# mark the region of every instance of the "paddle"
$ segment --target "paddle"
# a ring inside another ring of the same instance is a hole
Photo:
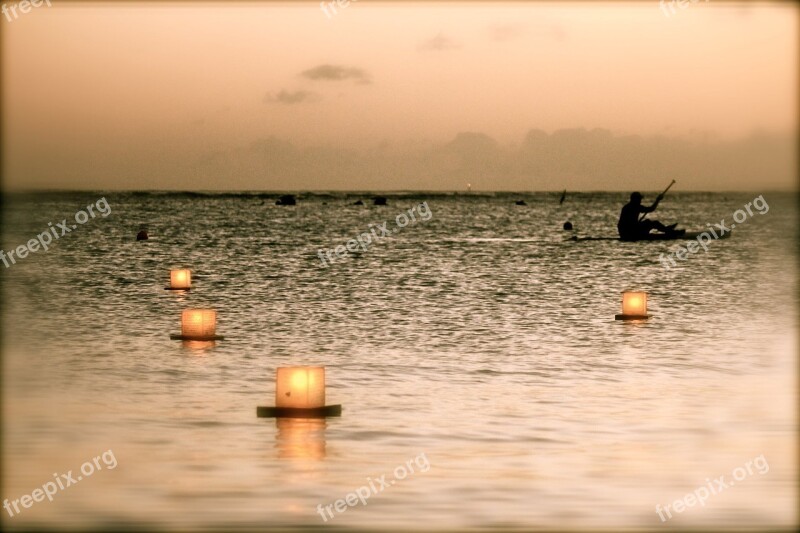
[[[664,196],[668,191],[676,182],[677,181],[673,179],[666,189],[662,192],[660,196]],[[643,221],[646,217],[648,213],[643,213],[641,217],[639,218],[639,222]]]

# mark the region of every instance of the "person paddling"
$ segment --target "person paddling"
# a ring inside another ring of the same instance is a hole
[[[682,235],[686,230],[675,230],[677,223],[667,226],[658,221],[648,220],[643,216],[640,219],[640,214],[646,214],[654,211],[657,207],[659,203],[664,197],[664,193],[658,195],[654,203],[650,206],[646,207],[641,204],[643,197],[641,193],[637,192],[633,192],[630,197],[630,202],[622,208],[618,224],[618,230],[621,240],[628,241],[634,241],[642,239],[646,239],[651,230],[655,229],[661,232],[677,235]]]

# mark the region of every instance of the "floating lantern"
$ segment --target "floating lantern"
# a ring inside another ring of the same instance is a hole
[[[314,408],[325,407],[325,367],[284,367],[277,369],[276,388],[276,406],[290,408]]]
[[[615,320],[643,320],[651,317],[647,313],[647,293],[642,291],[624,291],[622,294],[622,314],[615,315]]]
[[[165,288],[165,290],[191,290],[191,271],[188,269],[174,269],[170,271],[170,286]]]
[[[276,407],[257,407],[257,417],[263,417],[318,418],[341,415],[341,405],[325,406],[325,367],[282,367],[277,369],[276,382]]]
[[[176,340],[203,341],[222,340],[224,337],[216,335],[216,311],[208,309],[191,309],[182,311],[181,322],[181,335],[171,335],[171,338]]]

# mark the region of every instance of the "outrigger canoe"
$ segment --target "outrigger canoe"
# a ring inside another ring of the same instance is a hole
[[[585,241],[616,241],[629,242],[652,241],[677,240],[695,240],[701,235],[705,233],[711,238],[715,237],[710,231],[702,232],[687,232],[683,234],[671,233],[652,233],[635,240],[623,240],[618,237],[583,237],[573,236],[567,240],[580,242]],[[731,236],[730,230],[723,235],[717,238],[725,239]]]

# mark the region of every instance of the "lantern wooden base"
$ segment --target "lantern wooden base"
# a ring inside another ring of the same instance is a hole
[[[337,417],[341,416],[342,405],[331,405],[317,408],[299,408],[279,407],[257,406],[257,417],[264,418],[314,418]]]
[[[168,287],[164,287],[164,290],[184,291],[188,291],[191,290],[191,287],[187,288],[182,288]]]
[[[616,320],[644,320],[648,319],[652,316],[650,315],[632,315],[622,314],[618,314],[614,316]]]
[[[177,335],[171,334],[170,339],[174,340],[197,341],[206,341],[223,340],[225,336],[216,336],[218,335],[210,336],[191,336]]]

